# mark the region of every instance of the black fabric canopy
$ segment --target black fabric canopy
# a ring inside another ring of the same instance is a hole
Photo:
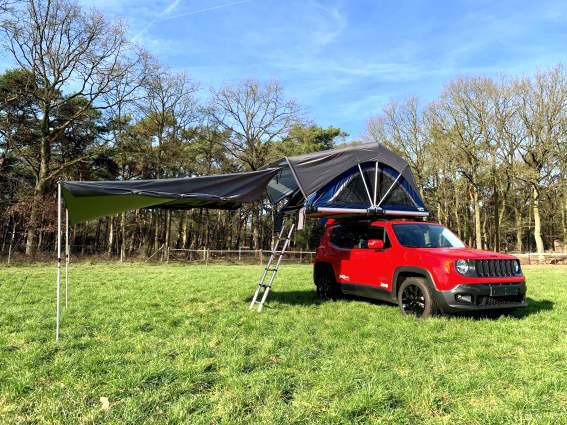
[[[259,171],[200,177],[153,180],[75,182],[63,182],[62,191],[71,223],[79,223],[102,216],[117,214],[124,211],[142,208],[188,209],[193,208],[238,209],[243,203],[261,200],[267,195],[271,202],[276,203],[291,198],[300,205],[310,195],[321,189],[334,179],[363,163],[374,162],[386,165],[403,177],[410,190],[417,192],[414,178],[406,161],[380,144],[371,143],[284,158],[269,164]]]
[[[132,209],[147,208],[187,209],[194,208],[236,209],[246,202],[253,202],[264,198],[267,184],[280,169],[269,168],[259,171],[200,177],[167,179],[119,181],[63,182],[62,193],[69,215],[70,223],[84,222],[101,216],[112,215]]]
[[[377,161],[389,166],[398,172],[415,188],[415,181],[407,162],[381,144],[373,143],[368,143],[341,149],[335,149],[291,157],[283,158],[268,165],[264,168],[280,168],[281,172],[268,183],[268,194],[272,202],[278,202],[299,190],[305,198],[320,189],[332,180],[353,167],[366,162]]]

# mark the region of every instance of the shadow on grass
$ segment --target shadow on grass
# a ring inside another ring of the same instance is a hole
[[[303,290],[289,291],[281,292],[272,290],[268,296],[268,302],[274,301],[279,303],[291,305],[300,305],[304,306],[321,304],[323,301],[318,298],[314,290]]]
[[[452,313],[448,317],[465,317],[477,320],[486,319],[498,319],[499,317],[506,316],[522,319],[534,314],[545,311],[553,310],[555,304],[550,300],[535,300],[528,297],[528,307],[508,310],[499,310],[472,312]],[[308,306],[311,305],[318,305],[324,302],[333,302],[331,301],[323,301],[318,298],[314,290],[297,290],[295,291],[284,291],[286,292],[271,291],[268,297],[268,301],[274,301],[282,304]],[[356,302],[364,302],[377,305],[387,305],[396,308],[395,304],[377,300],[348,295],[345,295],[340,298]]]

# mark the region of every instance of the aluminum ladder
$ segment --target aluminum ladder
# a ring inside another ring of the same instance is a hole
[[[279,268],[282,259],[289,245],[296,224],[292,222],[286,235],[285,228],[283,225],[276,241],[273,245],[269,259],[260,278],[259,283],[249,307],[250,310],[254,308],[257,304],[257,311],[261,312],[270,290],[272,286]],[[283,245],[279,251],[280,244],[283,240]],[[277,255],[277,260],[273,266],[274,261]]]

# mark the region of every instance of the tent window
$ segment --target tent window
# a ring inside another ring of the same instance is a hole
[[[334,196],[330,198],[330,203],[337,205],[359,205],[370,206],[368,196],[361,176],[359,172],[355,172],[337,191]],[[390,191],[382,203],[382,207],[385,205],[412,209],[416,207],[414,202],[398,181]],[[377,201],[381,199],[392,185],[396,179],[379,167],[377,182],[378,182],[377,195]],[[375,171],[375,164],[371,164],[363,167],[363,175],[371,193],[374,193]]]
[[[333,199],[333,203],[340,204],[363,204],[368,205],[369,201],[367,193],[361,175],[357,172],[345,185],[337,194]],[[369,183],[368,177],[365,175],[367,184]]]
[[[400,184],[396,184],[382,203],[382,206],[387,205],[393,205],[403,207],[411,208],[415,208],[415,204],[408,194],[403,188]],[[384,183],[380,188],[385,194],[388,189],[393,183],[395,179],[386,173],[382,173]]]

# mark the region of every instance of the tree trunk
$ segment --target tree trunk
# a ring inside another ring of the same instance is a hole
[[[563,252],[567,254],[567,190],[564,195],[564,199],[562,213],[563,223],[562,221],[563,239]]]
[[[188,248],[188,236],[190,216],[190,212],[186,211],[184,214],[185,218],[183,222],[182,237],[181,248],[186,249]]]
[[[109,221],[109,228],[108,239],[107,254],[110,259],[112,257],[112,253],[114,238],[114,230],[113,226],[114,218],[110,216]]]
[[[10,264],[12,252],[12,249],[15,238],[16,231],[16,227],[17,221],[14,219],[11,237],[10,240],[8,251],[8,257],[7,261],[9,265]]]
[[[125,226],[126,228],[125,221],[125,214],[124,211],[121,215],[120,230],[121,235],[120,254],[120,262],[124,262],[126,255],[126,243]]]
[[[534,185],[533,190],[533,208],[534,230],[534,237],[536,244],[536,249],[538,254],[543,254],[544,252],[544,244],[541,231],[541,220],[539,206],[539,201],[540,197],[539,188]],[[539,257],[539,263],[543,262],[544,257],[541,255]]]
[[[516,234],[516,250],[520,253],[522,252],[523,246],[523,228],[522,230],[523,222],[521,212],[519,208],[515,206],[514,211],[515,216]]]
[[[473,184],[471,188],[472,194],[472,199],[474,211],[475,235],[475,243],[477,249],[482,249],[482,228],[480,208],[479,199],[478,188]]]
[[[156,209],[155,211],[154,209],[153,214],[155,218],[154,227],[154,247],[153,252],[155,253],[159,248],[159,232],[160,228],[159,223],[159,213]]]
[[[496,174],[493,170],[493,180],[494,202],[494,229],[495,229],[493,250],[496,252],[500,252],[500,224],[499,203],[500,203],[499,198],[499,194],[497,185]]]
[[[457,234],[462,240],[463,236],[463,232],[462,234],[460,215],[459,213],[460,207],[460,194],[457,193],[456,188],[456,184],[455,187],[455,200],[454,215]]]
[[[254,205],[252,217],[252,235],[253,249],[257,250],[257,248],[258,250],[260,245],[259,238],[259,231],[258,227],[260,226],[259,208],[255,205]]]
[[[162,259],[166,260],[167,261],[169,260],[168,256],[170,244],[171,222],[171,211],[167,210],[166,214],[165,229],[165,243],[164,241],[165,246],[162,255]]]

